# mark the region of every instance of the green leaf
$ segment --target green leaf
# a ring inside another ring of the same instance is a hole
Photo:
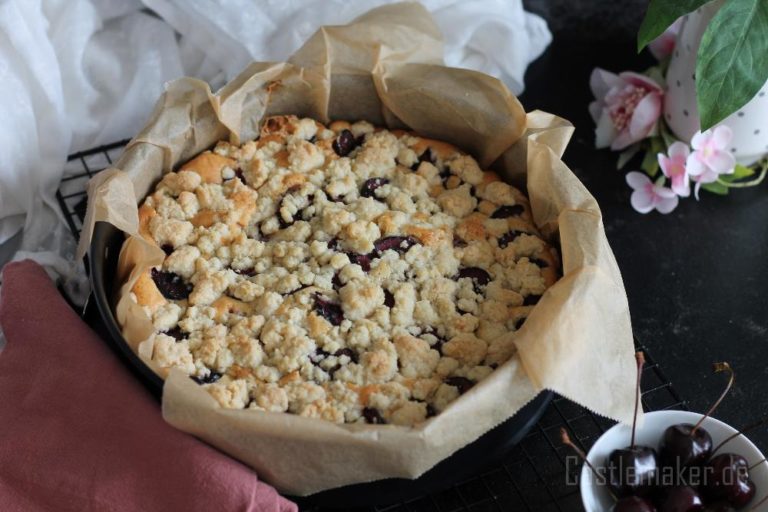
[[[665,151],[664,143],[661,137],[657,136],[649,139],[649,144],[640,167],[644,171],[652,178],[658,174],[659,170],[658,153]]]
[[[719,175],[719,181],[731,182],[751,176],[755,174],[755,169],[744,166],[743,165],[737,164],[732,174]]]
[[[716,182],[704,184],[701,187],[703,190],[720,195],[728,195],[728,188],[724,185],[720,183]]]
[[[659,172],[659,165],[657,157],[655,153],[648,151],[644,156],[643,160],[640,167],[644,171],[652,178]]]
[[[659,36],[680,17],[695,10],[710,0],[651,0],[638,33],[637,41],[638,53],[646,46]]]
[[[617,170],[621,170],[638,152],[640,149],[640,143],[635,143],[630,146],[622,152],[619,155],[617,162]]]
[[[698,110],[700,114],[702,131],[710,128],[743,106],[757,94],[768,78],[768,3],[764,0],[728,0],[718,12],[709,24],[703,36],[698,52],[696,70],[696,86]]]

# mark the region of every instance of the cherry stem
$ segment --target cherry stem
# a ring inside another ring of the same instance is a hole
[[[735,375],[730,365],[726,362],[721,362],[713,364],[714,371],[717,373],[725,371],[729,373],[730,377],[726,387],[718,399],[710,408],[707,412],[698,422],[691,431],[691,436],[693,436],[706,418],[709,417],[720,404],[730,390],[735,380]]]
[[[562,444],[570,447],[581,459],[589,468],[597,480],[597,481],[601,481],[602,477],[593,465],[591,464],[583,450],[582,450],[572,442],[565,428],[561,426],[560,431]],[[606,488],[614,501],[618,501],[617,496],[612,492],[610,488]]]
[[[645,362],[644,354],[641,350],[635,353],[637,368],[636,397],[635,401],[633,421],[631,437],[631,449],[635,449],[635,443],[637,418],[641,393],[640,389],[641,387],[642,369]]]
[[[768,171],[768,162],[762,162],[762,168],[758,176],[752,180],[745,182],[730,182],[732,183],[725,182],[718,178],[717,181],[722,184],[729,188],[742,188],[755,186],[760,184],[765,178]]]
[[[717,445],[712,451],[712,456],[721,448],[727,443],[736,438],[744,434],[768,423],[768,416],[758,421],[745,427],[739,431],[735,433],[730,435]]]

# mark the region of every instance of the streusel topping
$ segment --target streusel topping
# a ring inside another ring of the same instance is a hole
[[[143,274],[132,289],[132,298],[145,308],[155,327],[152,358],[162,369],[179,368],[201,384],[223,407],[292,413],[337,422],[388,423],[411,426],[437,414],[514,354],[514,335],[542,294],[557,279],[559,264],[556,253],[537,233],[526,197],[453,146],[404,132],[378,129],[366,122],[336,122],[327,127],[311,119],[281,116],[265,120],[259,139],[238,146],[223,142],[164,177],[139,209],[141,235],[167,252],[163,265]]]

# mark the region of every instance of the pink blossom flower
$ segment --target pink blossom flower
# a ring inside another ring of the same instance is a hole
[[[653,56],[659,61],[671,55],[674,50],[678,33],[682,22],[682,18],[679,18],[658,37],[648,45],[648,47]]]
[[[698,193],[702,184],[715,182],[721,174],[732,174],[736,164],[733,154],[727,149],[733,135],[731,129],[725,125],[721,125],[703,132],[698,132],[692,137],[691,145],[694,150],[687,158],[686,165],[689,174],[696,183],[695,195],[698,199]]]
[[[663,186],[664,177],[660,177],[654,184],[646,174],[639,172],[629,172],[626,176],[626,181],[633,190],[630,200],[633,208],[640,213],[648,213],[655,209],[664,214],[670,213],[678,205],[679,199],[677,195],[670,189]]]
[[[596,100],[590,104],[589,109],[596,124],[596,148],[609,147],[613,150],[620,150],[651,135],[655,129],[662,107],[663,90],[657,83],[645,76],[631,72],[624,72],[617,75],[596,67],[590,78],[590,85]]]
[[[690,195],[690,189],[688,171],[686,165],[686,161],[690,153],[689,147],[684,143],[677,141],[672,144],[669,148],[667,156],[662,153],[658,153],[658,161],[664,175],[670,179],[671,183],[671,188],[678,196],[687,197]]]

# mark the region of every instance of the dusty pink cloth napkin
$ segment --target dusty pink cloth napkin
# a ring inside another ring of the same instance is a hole
[[[5,265],[0,300],[0,323],[8,343],[0,355],[0,509],[4,511],[150,511],[154,510],[296,512],[296,505],[279,496],[273,488],[259,481],[250,469],[164,422],[157,403],[86,324],[66,304],[43,269],[35,263],[27,261]]]

